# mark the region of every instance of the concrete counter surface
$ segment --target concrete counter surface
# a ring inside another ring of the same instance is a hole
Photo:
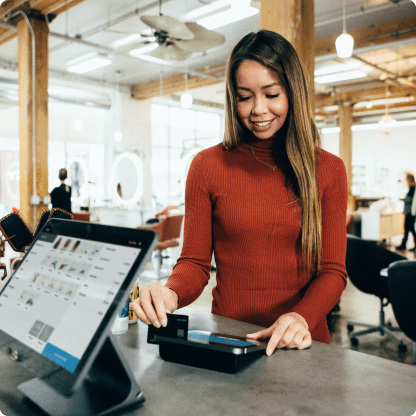
[[[147,344],[147,326],[139,322],[138,325],[131,325],[128,332],[117,337],[122,350],[137,379],[146,399],[143,405],[130,408],[117,415],[158,416],[182,416],[186,415],[199,416],[252,415],[267,416],[412,416],[416,410],[416,367],[391,361],[357,352],[316,342],[308,350],[276,350],[272,356],[261,355],[235,375],[162,361],[159,355],[157,345]],[[29,406],[21,393],[16,389],[17,385],[34,376],[19,363],[12,362],[5,354],[0,354],[0,409],[6,416],[43,414]],[[252,325],[220,317],[190,308],[183,308],[178,313],[189,315],[189,330],[197,329],[243,336],[259,328]]]

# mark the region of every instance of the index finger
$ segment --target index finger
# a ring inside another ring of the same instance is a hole
[[[165,305],[162,292],[162,289],[160,285],[154,285],[156,286],[151,285],[149,290],[152,298],[153,304],[155,308],[156,313],[158,320],[157,322],[160,323],[161,326],[166,327],[167,323],[167,317]],[[153,323],[156,327],[155,323]]]
[[[284,332],[282,328],[278,325],[274,330],[274,331],[268,343],[266,350],[266,354],[269,356],[272,354],[276,347],[279,342],[283,336]]]

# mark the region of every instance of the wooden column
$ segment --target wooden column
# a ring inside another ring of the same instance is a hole
[[[49,195],[48,186],[48,64],[48,29],[46,23],[35,19],[29,19],[35,35],[35,96],[33,95],[32,82],[32,36],[26,20],[22,19],[17,25],[18,29],[18,65],[19,87],[19,128],[20,150],[20,211],[29,224],[34,227],[40,214],[48,207],[42,203],[36,206],[30,202],[34,193],[41,198]],[[35,101],[35,114],[32,113],[34,99]],[[34,122],[36,140],[34,140],[33,130]],[[34,188],[34,172],[35,174],[36,192]],[[36,161],[34,170],[34,157]]]
[[[355,210],[355,198],[352,194],[351,190],[352,184],[352,134],[353,112],[353,107],[351,103],[341,103],[339,106],[339,122],[340,130],[339,141],[340,157],[344,162],[346,169],[347,173],[348,189],[348,210]]]
[[[309,78],[309,85],[311,100],[314,96],[314,56],[315,48],[314,44],[315,36],[314,24],[315,20],[314,15],[314,0],[261,0],[260,15],[260,23],[261,29],[267,29],[278,33],[285,37],[294,47],[300,57]]]

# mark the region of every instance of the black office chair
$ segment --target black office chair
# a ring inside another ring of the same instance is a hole
[[[414,361],[416,365],[416,277],[416,261],[404,260],[393,262],[389,267],[387,281],[388,283],[389,297],[397,323],[404,334],[413,341]]]
[[[387,277],[380,274],[381,270],[386,268],[392,263],[406,258],[385,248],[380,246],[374,241],[364,240],[359,237],[348,234],[347,239],[346,269],[350,280],[356,288],[365,293],[377,296],[380,300],[379,325],[373,325],[356,322],[348,322],[348,327],[351,343],[354,347],[358,345],[358,336],[378,332],[382,335],[386,334],[395,339],[399,342],[399,351],[406,351],[406,345],[392,332],[401,330],[385,323],[385,316],[384,309],[389,303],[389,295],[387,281]],[[365,330],[353,332],[355,326],[362,326],[366,328]]]

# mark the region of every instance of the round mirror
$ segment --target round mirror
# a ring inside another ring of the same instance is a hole
[[[110,178],[109,188],[109,192],[116,204],[129,205],[134,205],[139,201],[143,193],[143,165],[141,159],[136,155],[129,153],[125,153],[118,156],[114,162]]]

